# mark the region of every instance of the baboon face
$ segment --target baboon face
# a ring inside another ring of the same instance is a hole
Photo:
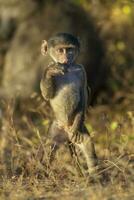
[[[54,47],[51,47],[49,52],[50,54],[50,55],[56,63],[66,64],[70,64],[74,62],[78,54],[78,52],[77,48],[73,45],[70,44],[70,45],[61,44],[60,46],[60,44]]]
[[[68,33],[59,33],[49,39],[48,42],[45,40],[44,39],[41,48],[41,52],[44,56],[47,52],[49,54],[56,63],[65,64],[70,64],[74,62],[79,52],[80,48],[80,44],[78,38]]]

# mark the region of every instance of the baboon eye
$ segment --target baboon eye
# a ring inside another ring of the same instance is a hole
[[[72,54],[74,52],[74,48],[67,48],[67,52],[70,54]]]
[[[57,50],[58,53],[63,53],[64,49],[63,51],[63,48],[60,48],[58,49]]]

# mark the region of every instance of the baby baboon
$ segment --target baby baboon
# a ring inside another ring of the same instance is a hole
[[[80,49],[80,43],[78,39],[72,35],[68,33],[58,33],[47,41],[44,40],[41,47],[41,52],[44,56],[47,52],[50,55],[53,61],[45,70],[40,84],[42,95],[45,100],[49,101],[52,108],[54,112],[55,118],[49,130],[50,134],[51,134],[53,143],[52,148],[52,152],[50,160],[52,160],[56,152],[56,151],[63,142],[67,142],[73,145],[73,150],[76,145],[80,148],[84,155],[86,159],[87,164],[89,173],[92,173],[95,169],[96,164],[97,166],[97,158],[92,140],[84,124],[85,112],[87,108],[87,100],[88,96],[87,91],[87,81],[86,74],[84,68],[81,64],[76,64],[75,60],[79,53]]]

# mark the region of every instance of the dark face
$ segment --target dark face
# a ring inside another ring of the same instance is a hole
[[[78,49],[73,45],[58,45],[54,47],[51,47],[49,52],[50,54],[50,55],[56,63],[65,64],[70,64],[74,62],[78,54]]]

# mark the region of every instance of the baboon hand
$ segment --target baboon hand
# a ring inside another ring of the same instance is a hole
[[[49,66],[47,70],[47,77],[50,77],[58,75],[64,75],[64,67],[60,66],[57,64],[53,64]]]
[[[70,139],[72,143],[78,143],[78,144],[83,142],[84,138],[83,133],[78,130],[75,132],[71,132],[70,135]]]

